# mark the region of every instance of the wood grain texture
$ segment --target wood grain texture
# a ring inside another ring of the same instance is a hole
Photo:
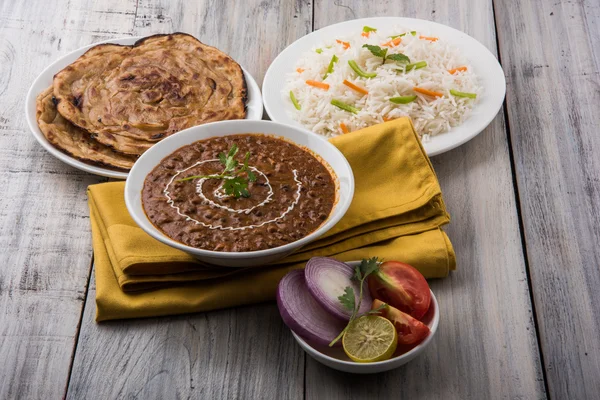
[[[303,399],[304,355],[302,350],[296,345],[282,321],[276,306],[272,303],[199,314],[128,321],[113,321],[97,324],[93,320],[95,313],[95,289],[93,281],[87,301],[67,399],[110,399],[125,398],[158,399]]]
[[[306,398],[311,399],[361,399],[365,398],[450,399],[514,398],[531,399],[545,398],[543,378],[523,256],[504,120],[501,112],[488,128],[472,141],[452,151],[432,158],[452,220],[447,230],[457,253],[457,269],[446,279],[430,282],[440,304],[441,318],[438,335],[424,354],[400,369],[364,379],[331,370],[307,358],[306,379]],[[315,5],[315,29],[347,19],[391,15],[429,19],[455,27],[473,36],[496,54],[496,46],[492,5],[490,1],[461,0],[429,2],[359,1],[342,0],[337,2],[317,1]]]
[[[120,19],[115,16],[110,23],[92,18],[92,6],[88,1],[69,7],[67,0],[23,2],[3,1],[0,6],[0,184],[5,189],[0,199],[0,361],[0,398],[59,398],[64,395],[90,270],[91,246],[85,190],[88,185],[104,180],[71,168],[55,159],[38,144],[29,131],[24,115],[24,102],[30,84],[46,66],[60,56],[83,45],[106,37],[105,29],[120,30]]]
[[[137,8],[134,25],[135,34],[140,36],[179,31],[191,34],[206,44],[217,47],[228,54],[250,72],[261,87],[264,74],[274,58],[288,45],[310,31],[312,23],[312,3],[308,0],[294,0],[282,1],[266,0],[262,1],[256,0],[247,1],[239,0],[223,2],[200,1],[194,2],[180,0],[174,1],[140,0]]]
[[[95,294],[92,286],[86,305],[67,396],[73,399],[115,398],[284,399],[303,399],[305,354],[295,343],[282,321],[274,304],[263,305],[169,318],[109,322],[95,324]],[[249,1],[227,2],[227,8],[211,2],[157,2],[139,1],[133,22],[134,35],[145,35],[164,32],[181,31],[195,35],[202,41],[228,53],[255,77],[260,85],[266,69],[274,57],[290,43],[311,30],[312,5],[304,1]]]
[[[600,249],[600,174],[599,99],[600,5],[592,0],[551,1],[463,0],[416,2],[340,0],[316,2],[314,29],[352,18],[397,15],[434,20],[465,31],[496,52],[494,10],[500,53],[508,82],[507,110],[529,267],[545,365],[540,359],[520,234],[505,122],[502,113],[482,134],[466,145],[433,159],[453,221],[447,230],[457,251],[459,269],[448,278],[430,283],[440,302],[442,317],[438,335],[425,355],[398,370],[364,379],[330,370],[304,355],[283,325],[273,304],[187,316],[94,324],[94,283],[86,300],[91,252],[85,186],[104,180],[66,166],[44,151],[28,132],[23,111],[26,91],[37,74],[54,59],[78,47],[113,37],[184,31],[226,51],[254,75],[260,84],[270,62],[286,46],[313,28],[313,11],[311,1],[183,1],[151,0],[103,1],[0,1],[0,184],[9,189],[0,200],[0,398],[110,398],[348,398],[546,398],[542,369],[546,369],[550,398],[596,398],[600,388]],[[84,303],[79,342],[74,348]]]
[[[507,96],[508,114],[530,271],[550,394],[554,399],[596,399],[600,390],[600,179],[600,115],[598,106],[600,98],[600,4],[596,1],[561,1],[517,2],[497,0],[495,4],[501,56],[508,79]]]

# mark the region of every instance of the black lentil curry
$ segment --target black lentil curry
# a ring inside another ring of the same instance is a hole
[[[253,251],[277,247],[301,239],[316,230],[328,217],[336,200],[336,186],[330,168],[309,150],[277,137],[259,134],[240,134],[206,139],[183,147],[163,159],[146,178],[142,192],[142,201],[145,212],[152,223],[169,237],[187,245],[207,250],[230,252]],[[222,176],[226,168],[226,155],[232,153],[232,148],[236,150],[234,158],[240,172],[236,181],[227,181],[234,176]],[[238,181],[243,185],[233,196],[230,187]]]

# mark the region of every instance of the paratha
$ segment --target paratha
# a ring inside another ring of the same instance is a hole
[[[192,126],[214,121],[245,118],[246,84],[241,67],[231,58],[216,48],[205,45],[190,35],[178,33],[167,35],[157,35],[142,39],[131,46],[108,44],[95,46],[70,65],[55,75],[53,86],[59,112],[72,123],[96,135],[95,139],[124,153],[141,154],[145,149],[132,148],[131,144],[140,141],[148,145],[181,130]]]
[[[36,118],[40,129],[49,142],[54,146],[64,152],[80,160],[114,168],[124,170],[129,170],[133,165],[137,157],[116,152],[111,148],[92,139],[88,132],[72,124],[59,114],[53,101],[53,88],[49,87],[37,97],[36,106]]]

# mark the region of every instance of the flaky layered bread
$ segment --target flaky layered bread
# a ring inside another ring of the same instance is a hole
[[[246,83],[240,66],[228,56],[216,48],[207,46],[188,34],[175,33],[168,35],[155,35],[141,40],[131,46],[106,44],[93,47],[73,63],[54,76],[53,88],[58,110],[67,120],[91,133],[96,140],[121,152],[129,154],[141,154],[154,143],[176,132],[192,126],[214,121],[245,118]]]
[[[53,100],[53,88],[49,87],[37,97],[36,106],[36,117],[40,129],[49,142],[62,151],[80,160],[114,168],[124,170],[129,170],[133,165],[137,157],[132,155],[121,154],[91,138],[90,134],[86,131],[72,124],[64,118],[57,111],[55,103]]]

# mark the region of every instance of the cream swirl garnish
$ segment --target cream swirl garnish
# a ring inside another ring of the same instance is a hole
[[[177,214],[186,218],[186,221],[190,221],[210,229],[230,230],[232,231],[257,228],[267,224],[275,222],[285,217],[288,213],[292,211],[298,203],[301,196],[302,183],[298,178],[298,172],[294,169],[292,171],[296,185],[296,192],[294,200],[282,214],[273,219],[262,222],[259,224],[236,227],[230,227],[208,224],[197,220],[182,212],[171,197],[171,193],[168,189],[177,176],[197,166],[210,162],[219,162],[218,158],[209,160],[200,161],[185,169],[178,171],[170,180],[163,191],[169,205],[176,210]],[[255,167],[251,166],[248,168],[264,177],[269,191],[266,198],[260,203],[252,207],[244,209],[233,209],[219,204],[207,198],[202,190],[203,185],[207,178],[200,178],[196,185],[196,193],[208,204],[212,207],[218,208],[233,213],[243,213],[248,214],[258,207],[261,207],[271,202],[273,197],[273,189],[267,176]],[[219,199],[229,197],[221,191],[222,185],[213,192],[214,196]]]
[[[253,171],[259,174],[264,177],[269,190],[266,199],[262,202],[250,208],[244,209],[233,209],[216,203],[205,196],[203,192],[202,187],[207,178],[202,178],[198,180],[196,187],[196,191],[199,196],[205,201],[212,206],[226,210],[230,212],[239,213],[243,213],[248,214],[257,207],[261,207],[270,202],[272,198],[273,194],[273,190],[271,185],[267,176],[260,171],[254,167],[248,167]],[[222,185],[213,192],[215,197],[220,199],[229,197],[233,197],[222,192]]]

